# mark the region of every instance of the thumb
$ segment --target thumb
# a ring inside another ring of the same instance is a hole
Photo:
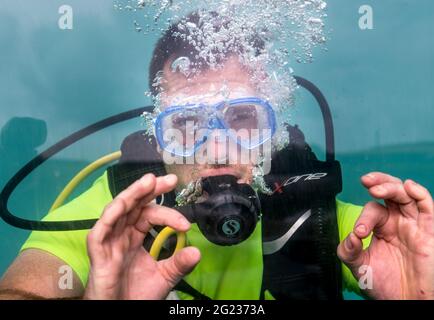
[[[337,252],[338,256],[343,263],[351,270],[356,279],[359,279],[359,268],[363,265],[368,264],[367,258],[367,252],[363,250],[363,244],[361,239],[356,236],[352,231],[343,241],[339,244]]]
[[[200,252],[197,248],[193,247],[188,247],[179,251],[173,255],[169,258],[158,262],[161,272],[163,276],[169,284],[173,287],[185,276],[191,272],[199,262],[201,258]]]

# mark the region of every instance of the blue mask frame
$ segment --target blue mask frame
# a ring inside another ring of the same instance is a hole
[[[155,120],[155,135],[160,147],[174,155],[185,157],[189,157],[196,153],[199,148],[205,143],[213,130],[223,129],[227,132],[229,137],[243,148],[251,150],[263,144],[274,136],[276,129],[276,118],[275,113],[271,105],[265,100],[255,97],[249,97],[245,98],[240,98],[222,102],[209,106],[205,104],[189,104],[181,106],[171,106],[159,114]],[[196,141],[193,148],[188,149],[184,149],[184,152],[180,153],[170,149],[168,145],[164,142],[163,135],[164,135],[163,122],[166,117],[177,112],[188,109],[208,112],[210,107],[217,112],[228,105],[233,106],[246,103],[253,103],[261,106],[266,110],[269,123],[269,128],[271,131],[271,135],[264,138],[255,144],[248,143],[241,141],[231,134],[229,130],[230,129],[223,119],[218,117],[218,113],[214,113],[208,122],[208,130],[203,139]]]

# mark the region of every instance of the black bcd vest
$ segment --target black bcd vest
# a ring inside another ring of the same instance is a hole
[[[271,196],[261,195],[263,248],[263,270],[261,299],[267,290],[275,299],[318,300],[342,300],[342,284],[341,265],[336,253],[339,242],[335,196],[342,191],[342,179],[340,165],[338,161],[319,161],[306,141],[303,134],[297,125],[293,126],[286,124],[291,142],[286,148],[273,154],[270,173],[265,178],[267,184],[278,190]],[[122,156],[119,162],[107,170],[110,190],[113,198],[146,173],[153,173],[157,176],[166,175],[166,170],[158,152],[155,139],[146,135],[145,131],[139,131],[127,137],[121,146]],[[182,291],[198,299],[210,299],[190,286],[186,281],[182,281],[175,289]],[[165,246],[169,250],[162,250],[162,258],[169,257],[176,242],[176,237],[172,237]],[[164,194],[164,206],[175,207],[175,193]],[[154,238],[148,235],[143,246],[149,250]]]

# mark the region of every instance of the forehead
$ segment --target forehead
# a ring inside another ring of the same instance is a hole
[[[170,60],[165,66],[163,70],[163,74],[164,80],[162,85],[163,91],[163,104],[169,103],[173,99],[191,96],[218,96],[223,87],[227,90],[229,95],[245,94],[254,95],[255,91],[248,69],[240,63],[236,57],[230,57],[219,69],[215,70],[208,69],[202,71],[198,74],[193,76],[187,77],[180,72],[172,72]]]

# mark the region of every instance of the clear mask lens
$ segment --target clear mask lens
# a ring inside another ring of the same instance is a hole
[[[268,111],[262,104],[248,103],[241,103],[239,104],[225,105],[222,111],[222,120],[226,128],[230,130],[229,135],[242,145],[249,148],[259,145],[271,137],[271,130],[272,118],[271,120]]]
[[[222,129],[225,130],[227,136],[240,145],[250,149],[260,145],[272,137],[275,120],[271,106],[256,101],[249,101],[249,99],[239,99],[220,104],[214,107],[205,106],[183,107],[177,107],[172,110],[168,109],[167,113],[160,117],[159,124],[156,126],[161,138],[160,143],[165,150],[177,154],[192,155],[198,147],[204,143],[213,131]]]

